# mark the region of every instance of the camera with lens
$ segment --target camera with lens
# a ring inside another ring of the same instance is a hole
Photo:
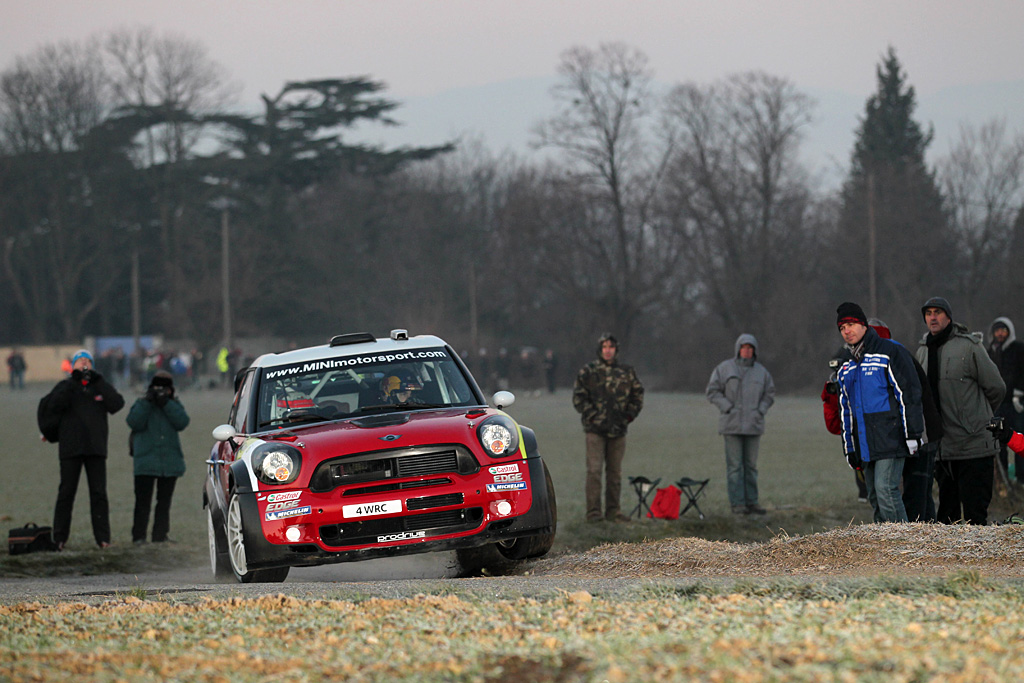
[[[826,383],[826,388],[827,393],[834,394],[838,394],[838,388],[837,373],[842,364],[841,360],[838,358],[833,358],[828,361],[828,365],[831,371],[829,378]]]
[[[1001,416],[993,416],[986,426],[986,429],[996,435],[1004,431],[1005,427],[1005,417]]]

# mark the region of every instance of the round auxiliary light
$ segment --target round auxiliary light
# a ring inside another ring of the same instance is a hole
[[[287,540],[293,542],[298,541],[301,537],[301,532],[299,528],[294,526],[286,529],[285,536]]]
[[[265,456],[261,465],[262,471],[265,477],[271,480],[281,482],[287,481],[293,470],[294,464],[291,457],[287,454],[283,452],[274,452]]]
[[[496,423],[492,423],[484,426],[481,432],[481,441],[486,449],[492,454],[496,456],[500,456],[506,453],[512,441],[512,435],[510,430],[502,424]]]
[[[498,515],[502,516],[506,516],[511,513],[512,509],[510,502],[505,500],[501,500],[496,503],[495,508]]]

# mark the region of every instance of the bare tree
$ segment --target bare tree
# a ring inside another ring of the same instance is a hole
[[[71,340],[80,336],[83,323],[110,293],[121,268],[115,257],[123,234],[121,210],[108,185],[121,166],[117,151],[89,146],[87,136],[110,111],[106,82],[96,45],[64,43],[42,47],[0,75],[0,147],[5,155],[0,225],[3,242],[3,274],[13,296],[27,320],[31,336],[38,341],[52,334]]]
[[[191,246],[196,242],[196,199],[206,199],[180,171],[182,163],[189,160],[206,130],[201,121],[204,116],[221,111],[234,100],[237,88],[229,82],[226,70],[209,57],[207,50],[200,42],[172,33],[159,35],[149,28],[116,30],[101,40],[114,104],[123,110],[151,116],[154,123],[141,128],[134,151],[134,163],[142,172],[151,195],[153,215],[140,217],[141,230],[136,234],[143,243],[135,248],[151,252],[143,258],[156,266],[146,271],[155,274],[145,284],[163,300],[161,310],[164,323],[183,334],[194,334],[193,317],[190,312],[195,303],[189,300],[189,281],[200,274],[190,271]],[[150,226],[156,227],[156,236],[149,237]]]
[[[785,79],[751,71],[708,86],[689,84],[677,86],[669,95],[663,129],[675,138],[676,151],[669,171],[667,208],[675,227],[688,242],[687,263],[696,272],[709,309],[716,312],[726,330],[733,334],[744,329],[763,329],[764,313],[778,303],[773,297],[789,290],[782,283],[806,278],[810,262],[811,235],[804,222],[811,203],[805,172],[796,159],[803,126],[810,121],[813,102]]]
[[[1024,135],[1011,136],[1007,131],[1005,120],[993,120],[977,128],[967,124],[961,125],[959,138],[952,147],[949,157],[939,164],[939,174],[956,243],[956,250],[962,260],[962,267],[957,269],[963,279],[959,287],[967,299],[966,312],[970,314],[991,284],[999,282],[1005,275],[1001,266],[1011,244],[1014,219],[1024,200]],[[998,297],[994,297],[1001,306],[1011,303]]]
[[[583,304],[590,310],[593,324],[603,324],[627,339],[641,314],[663,298],[665,280],[670,277],[678,264],[679,244],[655,213],[666,162],[672,151],[672,140],[663,140],[659,147],[650,130],[657,101],[650,84],[653,76],[644,53],[617,42],[598,46],[596,50],[577,46],[563,53],[559,68],[560,82],[551,91],[560,112],[535,127],[536,146],[562,150],[568,163],[568,174],[552,173],[554,208],[546,218],[550,239],[543,242],[555,248],[546,254],[548,274],[571,300]]]

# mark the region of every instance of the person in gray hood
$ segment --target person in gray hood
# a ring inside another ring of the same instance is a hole
[[[996,409],[994,414],[1005,419],[1007,425],[1017,432],[1024,432],[1024,342],[1016,339],[1014,325],[1008,317],[997,317],[990,326],[990,340],[986,350],[998,369],[1007,389],[1002,402]],[[1019,454],[1015,454],[1015,477],[1018,482],[1024,483],[1024,458]],[[1009,455],[1006,445],[1002,443],[997,463],[1004,472],[1008,472],[1008,461]]]
[[[758,342],[752,334],[740,334],[735,343],[734,356],[718,365],[713,372],[706,389],[706,397],[720,410],[719,433],[724,436],[727,468],[727,486],[732,512],[736,514],[765,514],[765,509],[759,505],[757,460],[760,438],[765,428],[765,415],[774,401],[775,389],[770,372],[757,360]]]

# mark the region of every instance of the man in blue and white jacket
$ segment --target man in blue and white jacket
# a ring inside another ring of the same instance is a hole
[[[921,385],[909,351],[897,342],[883,338],[867,325],[867,319],[859,304],[845,302],[837,308],[837,326],[852,357],[837,372],[841,423],[844,451],[852,468],[863,467],[869,500],[873,508],[875,522],[907,522],[907,515],[899,489],[905,457],[915,456],[920,445],[924,427]]]

